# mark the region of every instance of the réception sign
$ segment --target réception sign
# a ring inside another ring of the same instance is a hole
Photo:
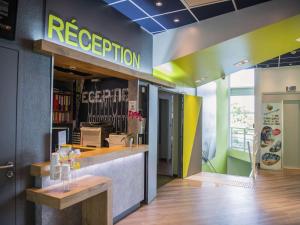
[[[141,65],[141,55],[124,46],[105,37],[101,36],[101,34],[95,32],[91,32],[88,28],[82,27],[79,25],[79,21],[73,19],[69,21],[65,20],[54,14],[50,13],[48,19],[48,28],[47,35],[49,39],[56,40],[67,45],[78,48],[84,52],[91,53],[96,56],[99,56],[105,58],[109,55],[113,54],[113,59],[114,61],[136,69],[140,69]]]

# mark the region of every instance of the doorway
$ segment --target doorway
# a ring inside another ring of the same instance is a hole
[[[18,65],[18,52],[7,48],[0,47],[0,53],[1,69],[0,74],[1,78],[0,87],[0,103],[2,107],[0,119],[0,127],[1,131],[0,142],[1,147],[0,168],[0,218],[1,224],[9,224],[13,225],[16,224],[16,188],[15,169],[14,169],[16,154],[16,134],[17,90],[17,85],[18,71],[16,65]]]
[[[158,149],[158,173],[159,175],[168,176],[173,176],[172,165],[172,142],[171,144],[172,136],[172,127],[173,123],[172,116],[172,96],[166,96],[169,98],[159,98],[159,116]]]
[[[289,100],[284,102],[284,137],[283,160],[283,164],[284,168],[295,168],[299,169],[300,167],[300,142],[299,138],[300,132],[300,100]]]
[[[162,186],[171,181],[175,177],[180,176],[182,167],[180,165],[182,144],[180,144],[182,141],[182,133],[181,135],[182,127],[180,122],[181,114],[181,110],[179,102],[180,97],[176,94],[164,91],[160,91],[158,98],[158,107],[159,111],[158,116],[158,149],[157,162],[158,188]]]

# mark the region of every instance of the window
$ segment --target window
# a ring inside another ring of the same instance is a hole
[[[230,75],[230,144],[231,149],[243,150],[246,151],[247,149],[247,142],[250,142],[251,145],[253,141],[254,131],[254,75],[254,70],[244,70]]]

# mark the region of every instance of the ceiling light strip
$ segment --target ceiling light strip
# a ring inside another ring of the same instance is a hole
[[[144,13],[150,18],[153,20],[165,30],[166,30],[168,29],[161,24],[149,14],[143,9],[138,5],[131,0],[128,1],[130,2],[134,5],[140,10]]]
[[[233,5],[235,9],[236,12],[238,10],[235,0],[232,0]]]
[[[185,1],[186,0],[180,0],[182,3],[194,18],[198,23],[199,21],[198,19],[191,10],[189,6]]]
[[[120,0],[109,4],[107,5],[112,6],[119,3],[125,2],[127,0]]]
[[[152,33],[154,35],[165,31],[163,30],[159,31],[156,31]]]
[[[187,11],[187,9],[185,8],[183,9],[181,9],[177,10],[164,13],[160,14],[157,14],[151,17],[153,18],[161,16],[170,14],[183,11]],[[133,22],[139,21],[145,19],[150,18],[148,17],[145,17],[141,18],[133,20]]]
[[[143,17],[141,18],[139,18],[131,21],[135,22],[140,21],[146,19],[150,19],[150,17]]]
[[[141,26],[140,26],[142,30],[143,30],[152,35],[154,34],[143,27]]]

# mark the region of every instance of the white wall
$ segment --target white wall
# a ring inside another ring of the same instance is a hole
[[[262,93],[278,92],[282,92],[280,93],[286,92],[286,86],[297,86],[297,91],[300,91],[300,66],[295,66],[291,67],[270,68],[262,69],[256,69],[255,72],[255,132],[257,135],[258,140],[261,128],[260,126],[262,118],[261,114],[262,110]]]

